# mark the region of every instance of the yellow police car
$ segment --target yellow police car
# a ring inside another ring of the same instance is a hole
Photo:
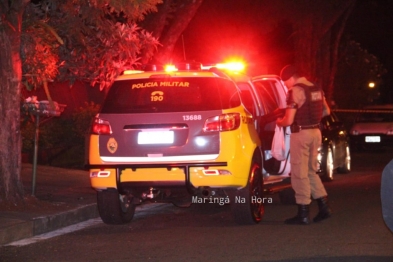
[[[88,162],[91,185],[97,192],[97,201],[100,217],[106,224],[122,224],[132,220],[136,206],[146,200],[171,202],[180,206],[194,203],[217,204],[230,204],[234,219],[241,224],[253,224],[261,221],[264,211],[263,202],[262,154],[253,116],[244,106],[237,86],[234,81],[215,67],[202,68],[199,63],[185,63],[169,69],[161,69],[156,66],[139,71],[127,71],[116,80],[110,89],[99,113],[94,119],[89,138]]]

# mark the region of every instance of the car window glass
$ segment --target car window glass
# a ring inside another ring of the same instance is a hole
[[[241,98],[243,104],[250,113],[254,116],[256,115],[255,104],[255,102],[250,90],[251,88],[249,84],[244,82],[245,83],[237,83],[238,86],[240,90]]]
[[[273,84],[269,81],[255,81],[254,84],[260,98],[265,106],[266,112],[264,113],[268,113],[272,112],[279,107],[275,94]]]
[[[110,89],[102,109],[102,113],[140,113],[163,112],[193,111],[220,110],[240,106],[241,102],[238,90],[236,86],[233,82],[226,79],[216,78],[179,78],[171,77],[169,78],[160,78],[138,79],[116,81]]]

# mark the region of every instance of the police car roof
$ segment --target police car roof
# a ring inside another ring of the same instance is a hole
[[[126,72],[122,75],[118,76],[116,80],[121,80],[138,79],[142,79],[158,77],[194,77],[192,78],[201,77],[220,77],[219,75],[213,72],[207,71],[203,71],[199,70],[201,71],[174,71],[170,72],[162,71],[144,71]]]
[[[275,79],[281,80],[281,78],[277,75],[271,74],[269,75],[261,75],[252,77],[253,80],[257,80],[270,79],[274,78]]]

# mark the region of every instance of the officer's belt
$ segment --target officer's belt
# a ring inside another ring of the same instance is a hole
[[[321,127],[320,126],[320,124],[316,124],[314,125],[300,126],[299,127],[300,130],[305,129],[313,129]]]
[[[301,130],[310,129],[315,129],[320,128],[320,124],[315,124],[313,125],[305,125],[301,126],[297,125],[293,125],[289,126],[291,127],[291,132],[294,133],[300,132]]]

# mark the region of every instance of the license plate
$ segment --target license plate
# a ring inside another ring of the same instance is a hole
[[[380,136],[366,136],[365,138],[365,142],[368,143],[377,143],[381,142],[381,140]]]
[[[172,131],[144,131],[138,133],[138,144],[172,144],[174,141],[174,132]]]

